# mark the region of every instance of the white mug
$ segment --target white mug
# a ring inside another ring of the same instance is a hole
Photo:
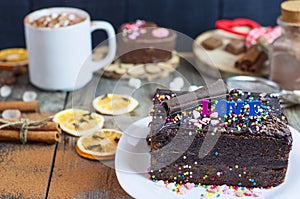
[[[80,88],[87,84],[92,78],[93,72],[111,63],[115,57],[116,49],[116,45],[115,32],[113,26],[109,23],[105,21],[90,21],[90,17],[88,13],[82,10],[76,8],[58,7],[53,8],[48,8],[32,12],[26,16],[24,20],[26,47],[28,52],[29,62],[29,79],[32,84],[42,89],[49,90],[63,90],[68,91]],[[49,15],[53,13],[71,13],[83,18],[83,21],[69,26],[54,28],[33,26],[31,22],[41,17]],[[108,38],[108,52],[105,58],[97,62],[92,61],[92,55],[91,33],[94,31],[100,29],[106,31]]]

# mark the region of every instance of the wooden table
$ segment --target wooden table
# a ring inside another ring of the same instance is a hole
[[[76,138],[63,133],[62,142],[51,145],[40,143],[28,143],[24,145],[17,142],[0,142],[0,198],[52,198],[50,199],[65,198],[131,198],[120,186],[117,179],[114,168],[114,161],[108,161],[104,162],[88,160],[81,157],[75,151]],[[18,77],[17,81],[13,86],[13,94],[7,98],[0,98],[4,101],[15,100],[21,100],[23,92],[27,90],[32,90],[38,93],[38,100],[40,100],[40,112],[45,113],[53,113],[71,107],[90,108],[92,99],[96,96],[110,92],[130,93],[139,100],[141,105],[134,113],[130,114],[130,119],[106,117],[105,127],[110,128],[117,128],[124,129],[133,121],[147,116],[151,109],[151,98],[153,93],[157,87],[168,86],[170,81],[175,77],[181,75],[186,81],[196,85],[202,85],[205,83],[201,76],[189,62],[193,60],[189,53],[184,55],[188,55],[186,59],[182,59],[177,71],[173,73],[167,78],[149,81],[143,81],[143,86],[139,89],[134,89],[128,86],[128,80],[114,80],[102,78],[99,74],[85,87],[73,92],[50,92],[40,90],[30,85],[27,75],[22,75]],[[300,106],[288,108],[285,111],[291,126],[300,131]],[[205,82],[213,82],[214,78],[207,78]],[[188,88],[187,82],[184,89]]]

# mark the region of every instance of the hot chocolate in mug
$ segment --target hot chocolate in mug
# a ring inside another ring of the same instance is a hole
[[[87,84],[92,78],[93,72],[111,63],[115,57],[116,49],[116,45],[115,32],[113,26],[109,23],[105,21],[91,21],[88,13],[80,9],[75,8],[55,7],[35,11],[27,15],[24,20],[26,45],[29,58],[29,79],[32,84],[42,89],[51,90],[72,90],[80,88]],[[108,38],[108,52],[105,58],[99,61],[92,61],[92,55],[91,33],[96,30],[102,30],[106,31]]]

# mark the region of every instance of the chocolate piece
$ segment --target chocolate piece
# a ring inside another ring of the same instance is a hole
[[[230,41],[225,47],[225,51],[226,51],[232,54],[237,55],[243,52],[245,52],[246,48],[244,41],[242,40],[240,40],[234,39]]]
[[[222,40],[216,37],[210,37],[201,42],[201,45],[207,50],[213,50],[221,46],[223,42],[222,41]]]
[[[289,155],[292,145],[292,138],[291,133],[287,125],[287,121],[280,108],[279,99],[266,94],[250,93],[235,89],[231,91],[227,97],[227,100],[232,101],[242,100],[246,101],[257,100],[261,101],[262,117],[258,118],[251,118],[248,114],[249,110],[247,106],[243,106],[240,115],[231,114],[224,117],[220,117],[215,114],[208,117],[201,115],[194,114],[194,112],[201,109],[201,105],[188,111],[167,116],[165,109],[159,104],[171,97],[184,95],[186,93],[175,93],[165,90],[158,90],[154,99],[154,110],[150,133],[147,138],[147,142],[150,146],[151,161],[150,162],[150,175],[153,180],[163,180],[180,184],[188,182],[197,184],[208,185],[220,185],[224,184],[236,186],[255,187],[265,187],[276,186],[284,181],[287,168]],[[211,146],[211,150],[206,153],[204,157],[198,157],[203,148]],[[208,138],[215,140],[215,144],[210,145],[206,142]]]
[[[219,80],[212,84],[201,88],[196,90],[197,91],[190,92],[180,96],[171,99],[165,102],[164,105],[166,109],[168,114],[172,114],[179,111],[183,110],[189,107],[194,107],[198,105],[200,100],[203,99],[225,95],[227,93],[227,89],[226,85],[223,80],[219,79]]]

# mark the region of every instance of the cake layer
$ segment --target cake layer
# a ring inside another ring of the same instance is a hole
[[[195,135],[188,130],[173,130],[175,136],[166,131],[162,132],[151,139],[151,148],[157,148],[151,151],[151,176],[155,176],[156,179],[180,182],[180,181],[207,184],[219,184],[238,185],[241,181],[243,186],[258,186],[260,187],[275,186],[279,184],[283,181],[288,162],[288,156],[290,149],[291,140],[287,137],[283,139],[263,138],[263,139],[258,136],[239,136],[224,134],[219,137],[214,147],[204,146],[204,139],[207,139],[206,134],[199,134]],[[192,175],[177,177],[179,171],[192,172]],[[282,180],[279,181],[274,179],[274,174],[270,171],[281,171],[275,175]],[[247,182],[250,178],[254,178],[256,183]],[[166,137],[169,143],[161,146],[160,143],[164,143]],[[243,179],[237,177],[240,173],[243,175]],[[167,136],[160,135],[165,133]],[[171,143],[172,147],[167,145]],[[206,154],[207,148],[209,152]],[[220,172],[224,174],[220,176]],[[260,178],[262,174],[264,178]],[[245,170],[246,174],[243,174]]]
[[[202,185],[221,185],[225,184],[231,186],[256,187],[262,187],[267,188],[272,186],[276,186],[284,182],[286,170],[286,168],[278,169],[268,169],[264,167],[256,166],[237,168],[236,169],[234,165],[226,167],[229,169],[224,169],[222,165],[203,165],[195,166],[191,169],[183,168],[187,165],[176,165],[176,167],[167,167],[163,168],[159,171],[149,172],[153,180],[162,180],[170,182],[175,182],[179,184],[183,184],[188,182],[197,184],[199,183]]]

